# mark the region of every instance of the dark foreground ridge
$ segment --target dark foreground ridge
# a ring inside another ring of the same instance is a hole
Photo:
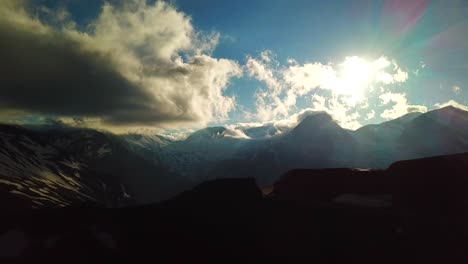
[[[290,262],[306,261],[316,263],[466,263],[468,259],[468,153],[462,154],[396,162],[386,170],[374,171],[351,169],[293,170],[284,175],[267,194],[259,189],[254,179],[226,179],[207,182],[168,201],[153,205],[116,209],[102,209],[87,205],[72,208],[32,210],[3,210],[0,228],[0,258],[7,260],[43,262],[52,259],[68,263],[75,262],[81,263],[116,260],[122,260],[134,263],[151,261],[157,263],[172,263],[208,260],[224,261],[229,260],[247,261],[254,258],[264,261],[284,259]],[[9,196],[4,194],[1,198],[6,200]]]

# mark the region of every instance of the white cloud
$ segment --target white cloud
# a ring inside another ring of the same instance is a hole
[[[358,120],[360,118],[360,114],[347,104],[347,102],[339,97],[326,98],[322,96],[314,96],[312,100],[312,110],[317,111],[321,111],[326,112],[332,116],[333,118],[341,127],[349,129],[358,129],[361,125]]]
[[[266,84],[267,89],[260,88],[255,92],[257,110],[256,113],[256,117],[261,121],[266,121],[280,117],[284,117],[288,115],[289,111],[288,107],[286,106],[281,98],[281,94],[283,90],[283,85],[278,73],[279,70],[275,68],[277,63],[274,59],[272,53],[269,51],[265,51],[261,53],[260,60],[249,56],[247,58],[246,69],[250,76]]]
[[[360,126],[359,120],[364,108],[369,110],[369,98],[379,92],[376,86],[381,85],[380,94],[385,91],[384,86],[405,82],[408,78],[408,73],[402,70],[395,61],[391,61],[385,57],[380,57],[371,62],[356,56],[346,57],[344,61],[338,64],[324,64],[317,62],[300,64],[290,57],[286,66],[281,66],[273,57],[271,51],[260,53],[260,58],[256,59],[250,56],[247,57],[247,67],[250,76],[266,84],[267,89],[259,89],[256,94],[257,105],[256,112],[257,118],[262,121],[275,120],[285,120],[295,109],[297,112],[297,99],[315,94],[312,99],[311,109],[328,112],[342,127],[354,129]],[[318,96],[323,91],[328,91],[328,93]],[[390,115],[387,110],[385,116]],[[407,106],[410,108],[415,106]]]
[[[440,108],[448,106],[452,106],[460,109],[466,111],[468,111],[468,105],[466,105],[459,103],[454,100],[450,100],[444,103],[438,103],[434,105],[438,108]]]
[[[283,75],[282,77],[287,87],[287,95],[285,99],[285,104],[289,107],[295,105],[297,97],[303,96],[310,93],[315,89],[320,87],[325,88],[329,88],[329,82],[334,78],[336,74],[334,70],[331,66],[323,65],[320,63],[308,63],[303,65],[291,65],[283,71]]]
[[[260,55],[261,58],[264,62],[269,63],[272,61],[272,58],[271,58],[273,55],[272,51],[269,50],[265,50],[261,52]]]
[[[459,95],[461,92],[461,87],[460,86],[456,86],[456,85],[452,87],[452,91],[456,94]]]
[[[427,112],[427,107],[420,105],[412,105],[408,104],[408,101],[404,93],[393,93],[387,92],[389,93],[381,94],[379,97],[383,105],[394,104],[390,109],[386,109],[380,116],[386,119],[394,119],[404,115],[411,112]]]
[[[399,82],[405,82],[408,78],[408,73],[403,71],[399,68],[398,67],[397,71],[398,72],[393,75],[393,77],[394,81]]]
[[[226,129],[223,134],[224,137],[235,138],[250,139],[250,137],[248,137],[238,125],[229,125],[225,126]]]
[[[366,115],[366,120],[369,120],[375,117],[375,111],[374,110],[370,110],[372,111],[370,112]]]
[[[277,94],[281,91],[281,86],[274,73],[274,69],[273,69],[271,64],[270,52],[261,52],[261,60],[256,59],[249,56],[247,59],[246,67],[248,72],[250,76],[260,81],[265,82],[270,92]]]

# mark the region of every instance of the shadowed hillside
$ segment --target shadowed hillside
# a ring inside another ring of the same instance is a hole
[[[284,175],[275,185],[270,195],[264,196],[253,179],[228,179],[206,182],[167,201],[157,204],[138,207],[104,210],[91,207],[38,210],[3,210],[9,218],[3,218],[0,233],[0,245],[6,245],[0,251],[1,257],[15,257],[19,260],[32,260],[44,257],[75,262],[118,259],[135,262],[147,258],[165,262],[216,260],[228,258],[243,261],[247,259],[271,260],[285,258],[290,261],[309,261],[317,263],[439,263],[443,262],[460,263],[468,260],[468,235],[466,207],[468,188],[465,172],[468,168],[468,154],[455,155],[397,162],[384,171],[353,170],[349,169],[293,170]],[[81,254],[75,254],[78,247]]]

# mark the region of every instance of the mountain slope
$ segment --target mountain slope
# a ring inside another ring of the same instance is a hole
[[[116,136],[92,130],[63,128],[51,129],[38,129],[34,130],[11,126],[0,126],[0,144],[1,148],[0,157],[0,187],[15,195],[32,201],[35,206],[63,206],[75,204],[93,203],[108,207],[122,206],[131,203],[148,203],[168,198],[190,186],[188,182],[171,173],[165,168],[151,162],[130,151],[126,143]]]
[[[400,146],[399,140],[403,132],[410,123],[416,118],[422,114],[414,111],[414,113],[409,113],[399,118],[378,124],[368,125],[360,128],[355,131],[351,132],[352,135],[358,143],[358,148],[355,154],[357,161],[356,163],[361,167],[378,168],[385,168],[392,162],[399,159],[398,150]]]
[[[402,147],[406,145],[400,159],[404,159],[458,153],[468,151],[468,112],[451,106],[450,106],[428,112],[416,118],[410,122],[403,132],[399,140]]]

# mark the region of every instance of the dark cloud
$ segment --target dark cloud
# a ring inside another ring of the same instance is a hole
[[[121,113],[123,108],[133,112],[138,111],[152,110],[144,106],[154,104],[147,92],[131,83],[118,72],[114,68],[110,62],[108,55],[84,50],[77,42],[57,33],[44,34],[13,28],[6,24],[0,24],[0,34],[3,38],[0,42],[0,55],[2,59],[0,63],[0,107],[11,109],[16,108],[40,113],[62,115],[82,115],[92,117],[102,116],[125,122],[131,122]]]
[[[94,124],[116,126],[144,126],[189,123],[205,124],[218,118],[226,118],[229,111],[233,110],[235,99],[222,94],[232,76],[240,75],[240,68],[237,63],[229,60],[212,58],[203,53],[203,47],[213,47],[197,40],[189,17],[163,2],[148,4],[144,1],[132,0],[131,4],[113,5],[106,3],[96,20],[91,23],[89,32],[78,31],[64,10],[58,15],[47,9],[47,15],[59,17],[62,24],[50,25],[27,12],[31,6],[25,1],[3,0],[0,4],[0,106],[0,113],[16,111],[68,119],[80,118],[79,125],[85,125],[92,119]],[[179,54],[185,50],[192,55],[184,57]]]

